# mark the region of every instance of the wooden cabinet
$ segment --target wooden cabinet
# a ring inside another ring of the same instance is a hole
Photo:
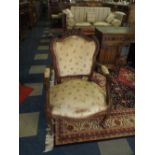
[[[134,31],[131,29],[127,27],[98,27],[100,28],[96,28],[96,34],[98,38],[100,41],[100,51],[98,57],[99,64],[100,63],[105,64],[109,66],[114,66],[122,63],[121,60],[121,50],[123,46],[123,45],[130,44],[130,42],[134,41]]]
[[[135,4],[134,4],[130,5],[130,6],[128,19],[128,23],[130,26],[134,26],[135,24]]]

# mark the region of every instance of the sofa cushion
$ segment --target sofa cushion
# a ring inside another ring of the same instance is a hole
[[[114,14],[115,14],[115,18],[121,21],[123,20],[123,18],[126,14],[123,12],[119,11],[115,11]]]
[[[115,17],[115,14],[114,13],[110,13],[107,17],[105,21],[109,23],[111,23]]]
[[[90,22],[95,22],[96,18],[95,12],[92,11],[90,12],[91,11],[87,12],[87,21]]]
[[[92,25],[88,22],[78,22],[74,25],[77,26],[90,26]]]
[[[110,23],[114,26],[120,26],[121,25],[121,21],[117,19],[112,19],[114,20]]]
[[[65,13],[68,18],[73,18],[74,16],[70,9],[66,9],[61,12]]]
[[[111,8],[109,7],[96,7],[96,21],[104,21],[110,13],[111,12]]]
[[[81,118],[90,116],[99,112],[104,111],[107,109],[106,98],[106,92],[99,86],[96,83],[78,79],[73,79],[75,80],[69,80],[50,88],[50,99],[51,113],[54,115],[64,116],[74,118]]]
[[[101,21],[93,23],[94,26],[108,26],[112,25],[108,23],[103,21]]]

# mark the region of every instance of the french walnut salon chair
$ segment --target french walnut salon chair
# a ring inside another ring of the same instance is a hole
[[[50,50],[52,57],[53,66],[54,70],[49,69],[51,68],[46,68],[45,73],[46,102],[46,111],[47,121],[50,127],[53,128],[56,119],[72,119],[76,120],[80,119],[87,119],[91,117],[95,117],[103,115],[103,119],[106,116],[111,106],[109,96],[108,78],[106,80],[106,90],[104,90],[98,85],[94,82],[91,79],[95,65],[96,58],[99,48],[99,44],[96,38],[89,38],[85,36],[78,34],[69,34],[71,35],[66,35],[58,39],[58,38],[53,39],[50,44]],[[108,74],[108,71],[104,72]],[[104,76],[109,77],[107,75]]]

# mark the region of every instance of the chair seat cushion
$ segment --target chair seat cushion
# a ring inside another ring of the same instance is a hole
[[[73,118],[81,118],[90,116],[99,112],[104,111],[107,109],[106,98],[106,92],[99,86],[95,83],[93,82],[87,81],[80,79],[71,79],[73,80],[66,81],[62,83],[50,88],[50,99],[49,103],[51,107],[52,111],[51,110],[52,115],[56,115],[68,117]]]
[[[95,26],[109,26],[112,25],[108,23],[103,21],[99,21],[92,24]]]

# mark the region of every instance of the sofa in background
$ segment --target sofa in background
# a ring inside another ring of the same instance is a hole
[[[66,28],[69,29],[73,28],[74,27],[79,27],[88,26],[86,27],[93,26],[121,26],[122,24],[123,19],[126,14],[123,12],[118,11],[112,12],[110,7],[92,7],[76,6],[72,6],[71,9],[67,9],[63,10],[63,12],[66,16]]]

